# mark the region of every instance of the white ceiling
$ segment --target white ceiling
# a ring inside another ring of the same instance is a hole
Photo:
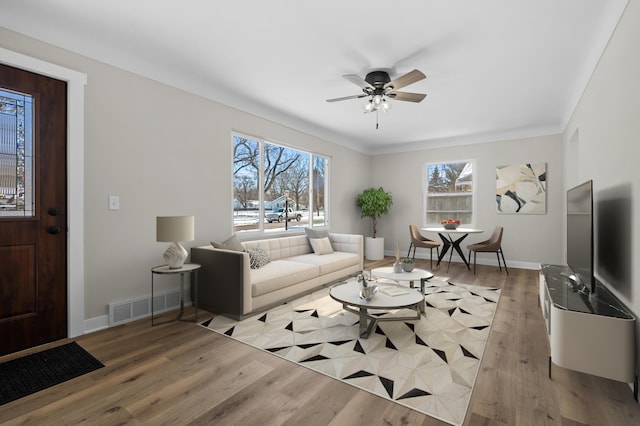
[[[626,5],[628,0],[408,0],[404,1],[358,0],[245,0],[225,1],[193,0],[0,0],[0,25],[81,54],[169,84],[343,145],[373,154],[449,144],[472,143],[512,138],[561,133]],[[379,130],[375,130],[376,113],[363,114],[363,98],[327,104],[326,99],[362,93],[357,86],[341,77],[345,74],[357,74],[363,77],[371,70],[388,70],[392,79],[416,68],[425,73],[428,78],[400,90],[428,94],[422,103],[392,101],[392,111],[379,114]]]

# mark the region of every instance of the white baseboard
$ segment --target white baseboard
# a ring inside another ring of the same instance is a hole
[[[104,315],[102,316],[84,320],[84,334],[88,334],[108,328],[109,328],[109,315]]]
[[[507,267],[511,267],[515,268],[524,269],[536,270],[540,269],[540,263],[506,260]],[[491,258],[478,257],[475,264],[498,266],[497,258],[489,259]],[[419,253],[414,257],[421,259],[429,260],[430,258],[429,253]],[[463,263],[463,260],[457,254],[452,256],[451,261],[458,263]],[[385,251],[385,256],[395,256],[395,252],[389,251]],[[449,261],[448,253],[444,260]],[[437,262],[437,256],[434,255],[434,262]]]

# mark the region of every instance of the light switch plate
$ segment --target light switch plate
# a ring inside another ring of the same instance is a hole
[[[109,210],[119,210],[119,196],[111,195],[108,198],[108,206]]]

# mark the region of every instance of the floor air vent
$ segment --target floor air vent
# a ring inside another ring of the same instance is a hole
[[[111,303],[108,305],[109,309],[109,326],[122,324],[139,319],[150,316],[151,312],[151,296],[125,301]],[[170,310],[179,308],[179,291],[170,291],[162,294],[154,294],[153,307],[154,315]],[[185,307],[189,303],[185,299]]]

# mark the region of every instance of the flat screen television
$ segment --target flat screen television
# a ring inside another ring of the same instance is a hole
[[[591,294],[595,292],[594,259],[593,192],[593,182],[589,180],[567,191],[567,231],[566,235],[567,263],[574,274],[569,277],[579,289]]]

